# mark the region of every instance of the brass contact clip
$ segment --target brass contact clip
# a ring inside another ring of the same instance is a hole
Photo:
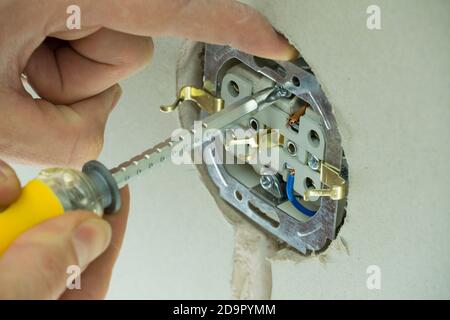
[[[162,112],[167,113],[174,111],[182,102],[187,101],[191,101],[195,103],[198,107],[205,111],[209,114],[213,114],[221,111],[224,107],[224,100],[221,99],[214,96],[208,92],[202,89],[197,88],[192,86],[184,86],[180,91],[177,97],[177,99],[173,104],[161,106],[160,109]]]
[[[309,189],[304,192],[304,200],[309,201],[311,197],[329,197],[333,200],[341,200],[346,196],[347,192],[347,185],[345,179],[341,177],[339,173],[336,169],[325,163],[321,161],[320,172],[320,179],[322,183],[328,187],[327,189]]]

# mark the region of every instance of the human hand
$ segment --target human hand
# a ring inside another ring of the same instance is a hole
[[[92,213],[86,212],[70,212],[42,223],[24,233],[15,240],[4,254],[0,258],[0,299],[101,299],[106,295],[113,267],[119,252],[125,230],[129,207],[129,198],[128,189],[123,189],[122,194],[122,208],[119,213],[102,219]],[[8,207],[20,194],[20,184],[13,170],[0,160],[0,208]],[[68,277],[67,270],[71,265],[78,266],[83,272],[80,279],[81,289],[68,290],[66,285]]]
[[[182,37],[210,43],[227,44],[252,54],[280,60],[289,60],[299,54],[271,26],[267,20],[250,7],[232,0],[146,0],[131,0],[127,1],[111,0],[80,0],[75,2],[81,9],[81,30],[68,30],[66,26],[66,8],[74,2],[70,0],[3,0],[0,5],[0,114],[0,153],[7,161],[51,165],[78,166],[87,160],[95,159],[101,151],[105,126],[109,114],[122,93],[117,82],[140,69],[150,60],[153,50],[152,36]],[[22,82],[24,76],[42,99],[34,99],[24,90]]]

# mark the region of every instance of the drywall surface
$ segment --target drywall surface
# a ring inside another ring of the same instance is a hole
[[[273,298],[370,298],[450,298],[450,196],[450,96],[449,92],[450,84],[450,1],[363,1],[254,0],[250,2],[270,18],[274,25],[295,43],[315,72],[335,110],[349,164],[350,174],[350,189],[347,218],[341,232],[339,245],[333,244],[322,256],[300,259],[298,263],[273,261]],[[367,6],[377,4],[381,10],[381,30],[368,30],[366,26]],[[367,267],[376,265],[381,273],[381,289],[369,290],[366,284],[368,278]]]

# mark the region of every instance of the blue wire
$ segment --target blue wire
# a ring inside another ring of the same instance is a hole
[[[308,209],[301,204],[297,199],[294,194],[294,189],[293,191],[294,183],[294,174],[290,173],[289,172],[287,179],[286,191],[288,199],[292,204],[295,208],[307,216],[310,217],[314,216],[316,212]]]

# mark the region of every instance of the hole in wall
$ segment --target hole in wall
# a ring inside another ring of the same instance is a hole
[[[300,81],[303,76],[294,77],[290,76],[280,64],[270,60],[253,57],[260,68],[265,68],[268,74],[272,73],[267,70],[267,68],[278,74],[282,77],[285,84],[290,83],[291,86],[299,86],[308,88],[308,83],[306,82]],[[222,88],[221,81],[219,85],[212,89],[213,93],[220,95],[221,90],[225,90],[231,97],[231,94],[238,95],[242,95],[245,87],[239,88],[239,82],[235,84],[227,82]],[[305,138],[311,147],[323,145],[327,144],[327,136],[320,135],[316,132],[311,132],[307,131]],[[225,62],[224,66],[218,71],[217,76],[210,79],[222,79],[225,72],[230,67],[241,63],[242,62],[235,59]],[[263,211],[259,209],[267,207],[258,207],[251,203],[248,203],[248,208],[249,206],[254,213],[267,220],[272,218],[268,216],[274,213],[270,210],[267,214],[267,210]],[[246,199],[242,198],[244,194],[236,190],[233,190],[231,196],[239,201],[243,204]],[[308,64],[302,59],[301,68],[311,73],[313,73]],[[313,180],[305,181],[306,179],[302,182],[309,187],[316,187]],[[255,124],[249,121],[245,125],[253,129],[257,128]],[[279,225],[275,220],[271,220],[270,225],[274,226]],[[345,203],[344,205],[343,213],[336,213],[339,216],[345,215]],[[337,224],[338,225],[342,225],[343,218],[339,218]],[[261,122],[258,129],[265,127],[265,125]],[[264,167],[267,171],[270,167],[266,165]],[[297,128],[290,128],[295,132]],[[287,150],[287,144],[281,144],[281,146],[285,145]],[[324,252],[328,245],[323,248]],[[317,203],[320,205],[320,198]],[[293,151],[292,146],[290,151]],[[322,135],[322,131],[317,131],[321,133]],[[299,144],[300,149],[301,144]]]

